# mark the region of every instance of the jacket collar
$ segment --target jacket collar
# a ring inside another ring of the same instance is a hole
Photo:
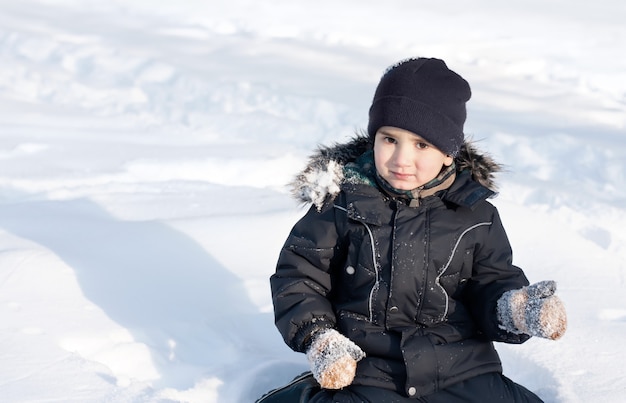
[[[291,183],[292,193],[297,200],[304,204],[313,203],[319,211],[322,207],[325,201],[332,200],[338,195],[342,187],[349,185],[364,185],[376,188],[376,182],[374,173],[373,158],[369,165],[356,161],[363,160],[364,154],[372,149],[371,140],[365,135],[358,135],[347,142],[326,146],[320,146],[310,158],[308,163],[303,171],[299,173]],[[472,207],[478,200],[483,200],[496,194],[496,187],[493,175],[501,170],[501,166],[489,155],[480,151],[471,143],[465,142],[455,160],[457,180],[441,195],[444,200],[460,205]]]

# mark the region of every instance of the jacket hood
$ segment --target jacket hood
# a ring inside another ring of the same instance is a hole
[[[346,181],[344,174],[344,167],[349,163],[354,161],[364,153],[373,147],[369,136],[358,134],[350,140],[344,143],[338,143],[328,146],[319,146],[309,159],[307,165],[295,178],[290,184],[292,194],[296,200],[304,204],[313,203],[319,210],[328,198],[332,200],[340,191],[342,186]],[[478,150],[474,143],[466,139],[455,159],[455,163],[457,171],[469,170],[473,180],[495,193],[497,189],[495,182],[494,174],[502,170],[502,166],[495,161],[489,154]]]

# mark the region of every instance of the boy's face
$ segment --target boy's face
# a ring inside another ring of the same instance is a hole
[[[445,154],[415,133],[395,127],[383,126],[376,133],[374,145],[374,158],[377,171],[392,187],[401,190],[412,190],[421,186],[438,176],[444,166],[450,166],[454,158]]]

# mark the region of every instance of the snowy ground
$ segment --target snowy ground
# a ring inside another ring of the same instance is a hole
[[[284,188],[317,144],[344,139],[366,125],[367,109],[379,76],[389,64],[409,56],[439,56],[471,82],[473,92],[466,132],[508,166],[500,178],[501,192],[496,201],[513,245],[516,260],[532,281],[555,279],[569,312],[569,330],[561,341],[532,340],[521,346],[498,345],[508,375],[551,402],[620,402],[626,392],[624,337],[626,333],[626,89],[626,3],[609,0],[476,2],[374,1],[192,1],[0,0],[0,363],[0,400],[4,402],[248,402],[307,368],[302,356],[289,351],[273,326],[268,282],[279,250],[291,226],[303,213]]]

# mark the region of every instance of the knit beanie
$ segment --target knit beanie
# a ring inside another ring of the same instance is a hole
[[[384,126],[392,126],[410,131],[420,136],[446,154],[456,156],[464,140],[463,126],[466,118],[466,102],[471,98],[471,91],[468,83],[459,75],[449,69],[443,60],[432,58],[415,58],[402,61],[388,68],[377,87],[369,113],[368,135],[373,139],[378,129]]]

